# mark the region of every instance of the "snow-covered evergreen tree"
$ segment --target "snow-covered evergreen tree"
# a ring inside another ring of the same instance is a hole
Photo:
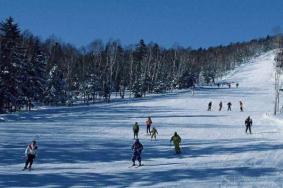
[[[95,101],[96,98],[98,94],[98,92],[102,90],[102,85],[101,83],[95,74],[91,74],[90,76],[90,80],[88,85],[89,91],[89,92],[92,96],[93,101]]]
[[[157,93],[164,93],[166,90],[166,84],[164,82],[160,81],[159,82],[155,84],[154,88],[154,92]]]
[[[42,102],[44,97],[44,92],[46,88],[46,81],[47,77],[46,70],[46,58],[42,51],[40,46],[40,42],[36,39],[32,49],[31,56],[28,63],[29,68],[28,70],[29,80],[28,78],[29,90],[29,97],[33,100]]]
[[[11,110],[18,109],[24,104],[24,100],[26,100],[25,94],[26,94],[22,87],[24,87],[23,83],[27,76],[26,68],[27,58],[26,60],[25,50],[22,45],[21,40],[20,31],[17,24],[15,24],[13,18],[9,17],[9,18],[0,24],[0,36],[1,40],[0,55],[0,79],[1,83],[0,88],[0,97],[1,95],[0,107],[2,110],[7,109]]]
[[[45,92],[44,102],[47,104],[51,105],[66,104],[66,103],[69,99],[69,97],[67,94],[67,85],[65,80],[63,76],[63,72],[61,71],[57,65],[55,65],[51,70],[48,77],[47,84],[47,88]]]
[[[132,90],[133,93],[135,98],[137,98],[142,97],[143,91],[143,87],[142,80],[139,79],[135,81],[133,85]]]

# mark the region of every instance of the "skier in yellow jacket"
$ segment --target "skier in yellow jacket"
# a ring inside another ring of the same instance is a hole
[[[157,129],[154,127],[153,127],[151,131],[151,140],[154,138],[156,141],[156,136],[158,133]]]
[[[173,140],[173,143],[175,147],[176,154],[180,154],[181,152],[180,146],[181,140],[181,138],[177,133],[176,131],[172,137],[171,136],[170,144]]]

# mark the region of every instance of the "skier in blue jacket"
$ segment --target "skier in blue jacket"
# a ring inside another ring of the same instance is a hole
[[[139,138],[138,140],[137,138],[132,146],[133,155],[132,158],[133,166],[135,166],[135,161],[138,160],[139,162],[139,166],[141,166],[141,154],[143,149],[143,145],[139,142]]]

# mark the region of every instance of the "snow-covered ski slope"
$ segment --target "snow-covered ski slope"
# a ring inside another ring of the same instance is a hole
[[[196,91],[194,96],[188,91],[114,103],[66,108],[51,108],[25,113],[19,113],[3,116],[5,121],[0,123],[0,187],[56,187],[60,188],[71,187],[195,187],[203,188],[226,187],[257,187],[262,188],[283,187],[283,138],[281,125],[276,124],[265,114],[272,114],[273,106],[273,61],[275,52],[271,51],[254,59],[249,63],[242,66],[227,76],[226,80],[239,82],[239,88],[201,88]],[[144,147],[143,156],[143,166],[139,168],[131,167],[131,145],[133,141],[132,124],[136,121],[140,123],[140,139]],[[39,142],[39,156],[35,162],[33,171],[21,171],[24,164],[24,150],[27,144],[35,137]],[[157,141],[151,141],[146,132],[145,122],[148,115],[152,116],[153,124],[159,132]],[[169,140],[176,130],[182,138],[182,155],[175,155]],[[244,128],[244,120],[249,114],[254,122],[252,135],[246,134]],[[207,112],[207,106],[209,101],[213,101],[213,111]],[[244,112],[239,112],[239,100],[244,102]],[[227,101],[232,101],[232,112],[227,112]],[[218,104],[221,100],[223,104],[223,111],[218,112]]]

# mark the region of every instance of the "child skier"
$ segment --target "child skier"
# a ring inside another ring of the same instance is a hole
[[[156,136],[158,133],[156,128],[154,126],[151,131],[151,140],[154,138],[156,141]]]
[[[137,122],[135,122],[135,124],[133,126],[134,139],[137,138],[138,138],[139,128],[139,126]]]
[[[180,146],[181,140],[181,138],[177,133],[176,131],[172,137],[171,136],[170,144],[173,140],[174,147],[175,145],[175,150],[176,154],[180,154],[181,152]]]
[[[249,129],[250,134],[252,134],[251,129],[251,127],[253,123],[251,118],[250,117],[249,115],[248,117],[245,121],[246,130],[246,134]]]
[[[139,166],[141,166],[141,154],[143,149],[143,145],[139,142],[139,138],[138,140],[137,138],[132,146],[133,155],[132,158],[133,165],[131,166],[135,166],[135,161],[138,160],[139,162]]]
[[[38,147],[35,140],[33,140],[31,144],[28,145],[25,151],[26,160],[24,169],[22,170],[26,170],[28,167],[30,171],[33,163],[33,160],[36,158],[37,152]]]
[[[150,128],[152,124],[151,116],[150,118],[149,116],[146,122],[147,130],[147,134],[151,134]]]

